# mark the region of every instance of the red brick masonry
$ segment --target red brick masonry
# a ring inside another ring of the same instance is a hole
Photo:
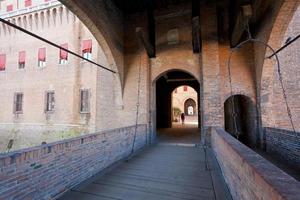
[[[110,130],[45,145],[13,152],[0,156],[0,200],[36,199],[40,200],[51,199],[75,186],[81,182],[94,175],[119,160],[127,157],[131,152],[133,137],[135,130],[135,126]],[[146,137],[147,129],[146,125],[139,125],[137,131],[137,136],[135,146],[135,150],[142,148],[146,143]]]
[[[218,161],[227,184],[234,200],[253,200],[257,199],[264,200],[279,200],[283,199],[288,200],[300,200],[300,183],[296,180],[285,173],[256,153],[235,139],[221,128],[216,128],[212,130],[211,140],[211,144]]]

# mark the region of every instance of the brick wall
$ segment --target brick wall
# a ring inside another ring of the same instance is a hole
[[[263,200],[296,199],[300,199],[300,183],[276,167],[244,145],[232,137],[221,128],[212,129],[211,142],[212,148],[216,156],[227,184],[234,200],[254,200],[258,199]]]
[[[275,154],[277,156],[285,162],[297,167],[297,165],[300,171],[300,133],[298,132],[294,133],[293,131],[286,130],[266,127],[264,129],[266,137],[266,151],[269,153]]]
[[[258,97],[257,101],[261,107],[261,111],[262,127],[273,127],[291,129],[284,102],[282,96],[282,92],[279,86],[279,81],[278,81],[276,64],[274,59],[264,59],[266,56],[271,54],[271,51],[267,49],[262,45],[255,44],[254,46],[256,69],[257,88],[259,88],[257,97]],[[276,1],[272,1],[272,8],[269,14],[261,24],[260,30],[255,37],[256,38],[266,42],[275,49],[279,49],[286,41],[288,37],[294,37],[295,33],[299,32],[299,1],[287,1],[280,0]],[[299,84],[294,80],[299,80],[299,74],[297,70],[297,63],[299,63],[299,56],[294,56],[299,54],[299,42],[291,45],[287,48],[279,53],[279,59],[281,63],[284,84],[288,98],[288,102],[292,109],[292,113],[294,117],[294,122],[297,130],[299,130],[299,104],[297,101],[299,94]]]
[[[5,70],[0,72],[0,97],[1,101],[0,108],[0,152],[4,151],[9,140],[14,139],[13,150],[35,146],[40,144],[44,141],[48,143],[80,135],[86,133],[93,133],[99,130],[99,120],[96,115],[98,115],[98,108],[106,107],[110,108],[114,106],[114,101],[107,101],[111,104],[103,101],[99,102],[98,93],[112,93],[113,87],[112,81],[105,85],[96,75],[99,69],[90,63],[84,62],[77,58],[69,54],[67,64],[59,64],[59,50],[55,48],[21,32],[4,25],[0,27],[0,54],[6,54],[6,66]],[[105,66],[108,66],[106,56],[94,37],[77,17],[62,5],[58,5],[19,16],[14,16],[7,19],[22,27],[58,44],[68,43],[68,47],[70,50],[81,54],[81,48],[82,40],[92,39],[92,60]],[[86,114],[79,113],[80,93],[80,89],[89,89],[91,93],[90,103],[91,109],[90,113]],[[14,114],[14,92],[22,92],[24,96],[23,101],[23,114]],[[55,95],[55,104],[53,112],[45,112],[45,95],[46,91],[54,91]],[[38,48],[46,47],[46,66],[42,68],[38,66]],[[25,69],[18,69],[18,53],[23,50],[26,51]],[[107,125],[100,130],[111,129],[113,125],[109,124],[109,119],[105,118],[100,121]],[[100,84],[107,87],[103,88],[96,87]],[[32,22],[31,16],[38,18]],[[110,111],[102,110],[102,113],[106,114]],[[105,91],[108,87],[110,91]]]
[[[11,199],[36,199],[40,200],[53,198],[99,172],[119,160],[128,156],[131,151],[135,126],[121,128],[97,133],[46,145],[14,152],[0,156],[0,199],[10,200]],[[135,150],[139,149],[146,144],[146,125],[138,125]]]

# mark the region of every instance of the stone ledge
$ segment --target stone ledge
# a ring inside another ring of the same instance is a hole
[[[224,176],[234,199],[273,199],[271,200],[280,199],[295,200],[300,198],[300,183],[296,180],[288,175],[256,153],[235,139],[221,128],[215,128],[212,133],[211,139],[212,141],[212,147],[220,165]]]
[[[115,129],[107,130],[94,133],[76,137],[55,142],[43,145],[39,145],[39,146],[22,149],[14,151],[4,154],[0,154],[0,168],[14,164],[19,165],[27,162],[33,160],[38,159],[44,155],[49,154],[52,152],[64,151],[71,148],[72,147],[80,145],[84,143],[88,143],[100,138],[101,137],[105,137],[105,134],[109,134],[113,133],[117,131],[125,131],[128,129],[136,127],[134,126],[127,126],[129,127],[124,127]],[[146,126],[145,124],[141,124],[137,126],[139,127],[137,128]],[[105,143],[105,139],[101,142]]]

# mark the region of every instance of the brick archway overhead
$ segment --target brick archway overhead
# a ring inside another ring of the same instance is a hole
[[[262,49],[262,47],[257,47],[257,52],[263,56],[258,58],[257,69],[257,75],[258,91],[261,104],[261,112],[262,126],[274,126],[273,110],[272,103],[273,92],[274,76],[274,70],[278,70],[274,67],[277,67],[275,60],[265,59],[263,58],[271,54],[271,51],[268,49]],[[265,41],[271,46],[275,49],[279,49],[284,43],[284,37],[290,23],[296,11],[300,4],[300,0],[294,1],[289,1],[285,0],[276,2],[274,6],[275,10],[271,23],[267,24],[264,31],[259,36],[260,39]]]

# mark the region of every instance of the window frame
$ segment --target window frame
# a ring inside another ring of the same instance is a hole
[[[45,68],[46,66],[47,55],[47,51],[46,47],[41,47],[43,48],[39,48],[38,51],[38,67],[41,68]],[[40,54],[44,54],[44,58],[42,59],[40,59]]]
[[[61,59],[60,57],[59,61],[59,65],[67,65],[69,63],[68,60],[69,59]]]
[[[46,61],[38,60],[38,68],[45,68],[46,66]]]
[[[19,51],[19,54],[18,67],[19,70],[24,70],[26,65],[26,51]],[[24,54],[24,61],[20,61],[21,59],[21,55]]]
[[[48,90],[50,91],[46,91],[45,94],[45,113],[53,113],[55,110],[55,91],[53,90]],[[51,102],[50,100],[49,102],[50,98],[48,98],[50,94],[54,96],[50,96],[51,98]]]
[[[25,62],[20,63],[19,61],[18,66],[19,71],[20,70],[24,70],[25,68]]]
[[[83,57],[88,60],[92,60],[92,52],[82,52],[82,57]],[[87,60],[82,60],[85,61]]]
[[[24,106],[23,108],[24,102],[24,93],[22,92],[15,92],[14,95],[14,99],[13,110],[14,114],[23,114]],[[21,95],[21,102],[18,103],[18,95]],[[19,107],[21,108],[19,111],[18,107],[19,109],[18,105],[22,105]]]
[[[80,89],[79,94],[79,110],[80,114],[89,114],[91,111],[91,93],[90,89]],[[83,92],[87,92],[87,96],[85,97],[87,97],[86,102],[87,100],[86,105],[87,103],[87,109],[83,109],[84,107],[83,102],[84,104],[83,93]]]

